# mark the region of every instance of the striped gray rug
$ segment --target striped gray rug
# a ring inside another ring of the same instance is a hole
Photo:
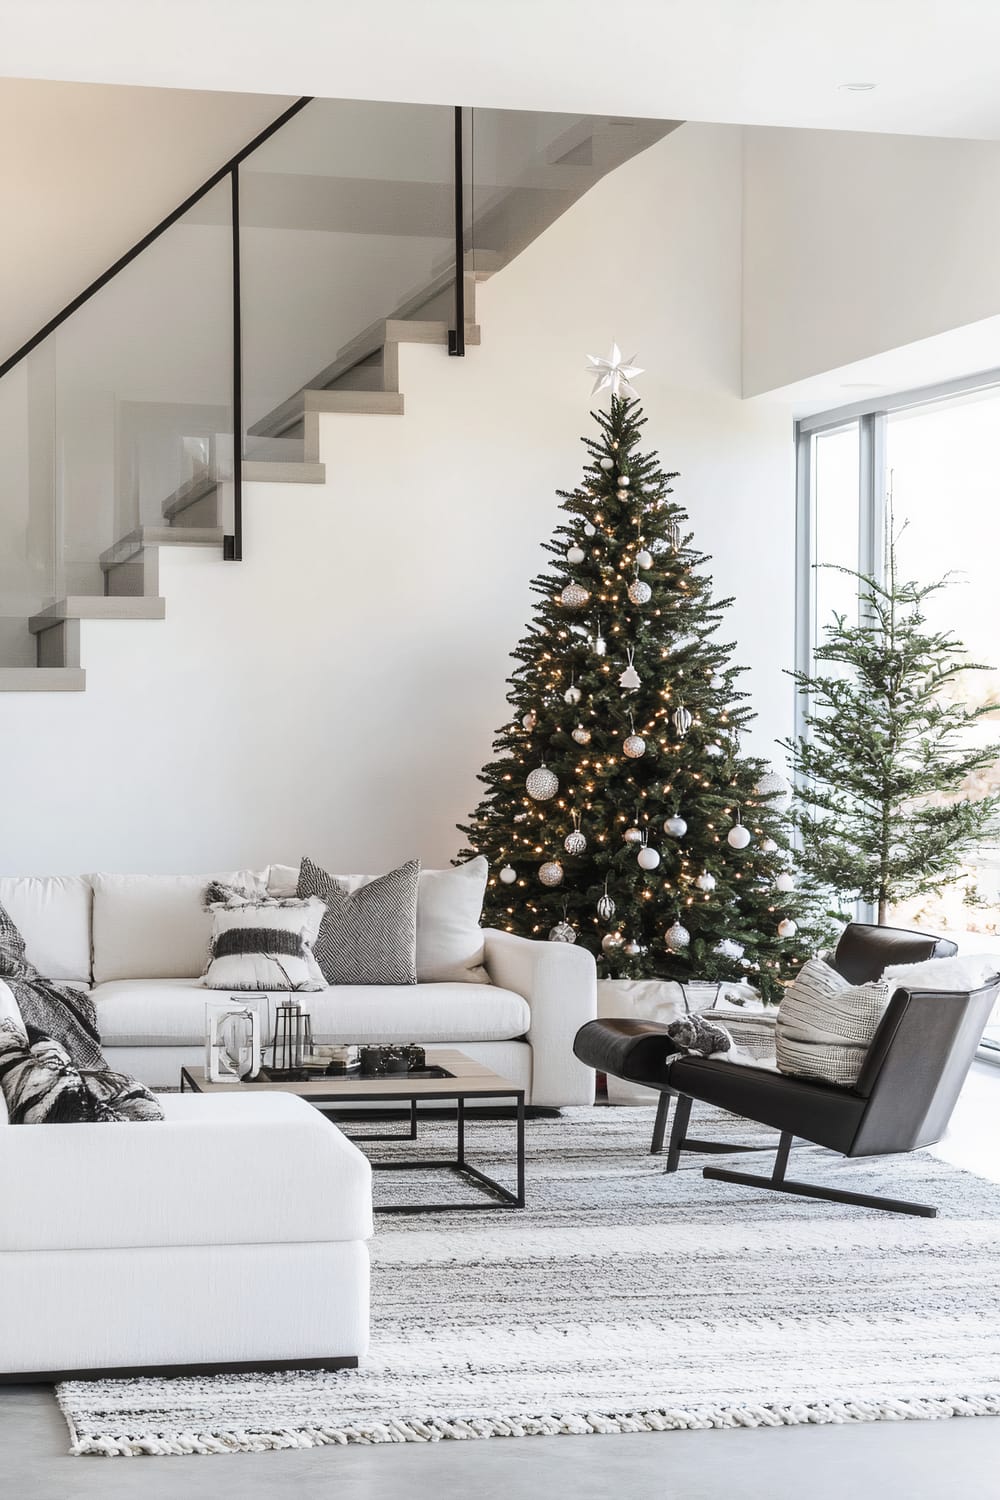
[[[66,1383],[57,1390],[76,1454],[115,1455],[217,1453],[320,1445],[814,1423],[1000,1414],[1000,1188],[925,1155],[849,1163],[807,1146],[795,1148],[796,1175],[859,1190],[937,1202],[941,1217],[925,1220],[771,1194],[702,1179],[703,1157],[689,1156],[671,1178],[647,1154],[652,1111],[597,1108],[528,1123],[528,1207],[523,1211],[379,1218],[373,1247],[372,1350],[359,1371]],[[510,1170],[511,1123],[470,1125],[469,1156],[498,1178]],[[425,1201],[433,1185],[407,1173],[376,1174],[376,1193]],[[767,1139],[712,1111],[701,1109],[696,1133],[731,1140]],[[392,1150],[448,1151],[454,1126],[434,1122],[421,1127],[422,1141]]]

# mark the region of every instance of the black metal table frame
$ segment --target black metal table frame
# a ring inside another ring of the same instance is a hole
[[[356,1103],[409,1104],[409,1133],[367,1133],[347,1136],[352,1142],[417,1140],[417,1109],[419,1100],[429,1104],[456,1102],[457,1132],[455,1159],[426,1159],[370,1162],[373,1171],[449,1170],[475,1184],[486,1194],[492,1194],[498,1201],[479,1200],[466,1202],[393,1205],[374,1205],[374,1212],[385,1214],[410,1214],[435,1212],[521,1208],[525,1207],[525,1094],[523,1090],[470,1088],[464,1090],[456,1078],[457,1088],[440,1093],[386,1094],[376,1088],[374,1092],[354,1093],[348,1096],[299,1095],[336,1123],[338,1111],[350,1110]],[[466,1158],[466,1101],[515,1100],[516,1150],[516,1191],[512,1191],[468,1162]],[[181,1069],[181,1093],[187,1084],[194,1092],[201,1092],[185,1068]],[[399,1082],[399,1074],[392,1081]]]

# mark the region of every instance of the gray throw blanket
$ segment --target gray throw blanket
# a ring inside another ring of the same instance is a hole
[[[24,939],[4,907],[0,903],[0,978],[9,986],[15,997],[31,1043],[43,1038],[49,1038],[61,1044],[76,1068],[90,1070],[106,1069],[108,1064],[101,1050],[95,1005],[88,995],[45,978],[26,957]]]

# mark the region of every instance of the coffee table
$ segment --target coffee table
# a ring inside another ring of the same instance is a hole
[[[427,1049],[426,1065],[444,1070],[445,1076],[388,1075],[375,1077],[339,1076],[287,1081],[209,1082],[202,1067],[181,1068],[181,1092],[220,1093],[238,1091],[281,1091],[296,1094],[336,1121],[338,1112],[361,1103],[409,1104],[409,1134],[361,1134],[348,1137],[357,1142],[418,1139],[417,1116],[419,1102],[455,1103],[457,1136],[455,1158],[371,1161],[372,1169],[381,1171],[446,1170],[462,1176],[490,1196],[467,1202],[376,1206],[377,1213],[410,1213],[476,1209],[524,1208],[525,1201],[525,1089],[454,1049]],[[516,1190],[511,1190],[472,1165],[466,1158],[466,1103],[511,1098],[515,1104]]]

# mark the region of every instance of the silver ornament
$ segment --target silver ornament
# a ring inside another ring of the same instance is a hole
[[[596,528],[591,522],[586,522],[584,525],[584,534],[589,538],[596,536]]]
[[[596,655],[603,657],[606,653],[606,641],[599,632],[593,639],[593,649]]]
[[[557,776],[543,764],[528,774],[525,785],[528,793],[535,801],[543,801],[551,799],[558,792],[559,784]]]
[[[641,685],[641,680],[634,666],[634,651],[629,649],[627,655],[627,665],[619,677],[619,684],[625,691],[637,691]]]
[[[640,955],[642,951],[641,946],[634,940],[630,940],[624,947],[624,952],[627,956],[632,957]]]
[[[523,715],[521,721],[522,726],[526,731],[530,732],[534,730],[537,724],[537,714],[532,710]]]
[[[727,832],[727,841],[730,846],[737,850],[745,849],[751,841],[750,831],[741,823],[737,823]]]
[[[578,565],[584,561],[586,555],[583,549],[577,544],[573,544],[567,549],[566,556],[567,561],[572,565]]]
[[[602,950],[608,954],[618,952],[623,946],[623,937],[621,933],[616,932],[612,932],[604,935],[602,939]]]
[[[719,674],[714,674],[710,681],[711,688],[716,691],[721,691],[725,685],[725,678]]]
[[[572,684],[564,693],[564,701],[571,706],[577,705],[581,701],[582,695],[582,691],[574,684]]]
[[[625,842],[629,844],[642,842],[643,836],[642,832],[637,826],[633,826],[625,830],[623,837]]]
[[[665,941],[668,948],[676,952],[687,948],[691,940],[691,934],[679,921],[675,921],[665,934]]]
[[[597,912],[599,917],[605,921],[609,921],[614,917],[616,909],[616,904],[613,898],[605,891],[599,899],[597,903]]]
[[[792,875],[787,872],[783,872],[776,877],[775,886],[776,890],[782,893],[789,893],[795,890],[795,881]]]
[[[649,584],[640,579],[635,579],[628,587],[628,598],[636,606],[648,603],[652,596],[652,590]]]
[[[779,937],[784,939],[793,937],[798,930],[795,921],[789,918],[784,918],[778,925],[777,932]]]
[[[514,815],[513,821],[516,823],[522,823],[527,821],[527,813],[521,812]]]
[[[623,748],[624,754],[630,758],[637,759],[643,756],[646,750],[646,741],[639,735],[635,734],[631,734],[623,741]]]
[[[667,533],[668,541],[671,548],[675,552],[680,549],[682,541],[682,535],[681,528],[678,522],[675,521],[670,523]]]
[[[664,823],[664,831],[672,837],[680,839],[686,834],[688,825],[684,819],[677,814],[668,817]]]
[[[681,736],[685,735],[691,727],[692,717],[689,711],[682,705],[678,705],[674,710],[672,716],[672,722],[677,733]]]
[[[620,488],[617,490],[616,497],[619,502],[625,502],[630,498],[628,489]]]
[[[562,883],[564,873],[561,864],[557,861],[548,861],[539,866],[538,876],[541,883],[547,887],[555,887]]]
[[[571,731],[571,738],[577,743],[584,746],[590,743],[591,737],[591,732],[582,725],[579,725]]]
[[[513,884],[517,878],[516,870],[508,864],[503,867],[499,873],[499,878],[502,883],[507,884]]]
[[[560,599],[563,606],[574,609],[583,607],[590,601],[590,594],[588,590],[578,583],[573,582],[565,586],[561,592]]]
[[[793,792],[791,784],[782,774],[770,770],[760,778],[754,789],[754,797],[766,801],[769,807],[780,813],[786,812],[791,803]]]
[[[696,878],[695,883],[698,888],[705,892],[710,892],[715,889],[717,883],[715,877],[709,872],[705,871]]]
[[[650,871],[655,870],[658,866],[660,862],[660,855],[658,851],[648,846],[643,846],[638,850],[637,861],[639,865],[643,870]]]
[[[567,853],[573,856],[578,856],[583,854],[587,847],[586,836],[578,829],[569,833],[564,840],[564,847]]]
[[[772,854],[778,851],[779,846],[773,839],[768,837],[763,840],[760,847],[762,852],[766,854]]]
[[[653,563],[653,556],[648,550],[642,549],[636,555],[635,559],[637,566],[643,569],[648,569],[652,567]]]
[[[554,942],[571,944],[577,942],[577,933],[570,923],[564,920],[556,924],[549,932],[549,941]]]
[[[607,472],[613,469],[615,465],[615,461],[609,457],[605,457],[600,460],[600,468],[606,472]]]
[[[626,474],[620,474],[617,481],[620,488],[628,488],[630,484],[630,477]]]

